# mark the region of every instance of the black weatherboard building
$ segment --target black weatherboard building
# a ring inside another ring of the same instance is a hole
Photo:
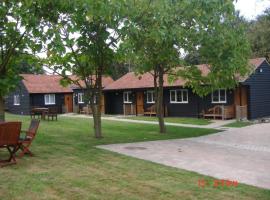
[[[233,119],[237,115],[239,108],[246,110],[245,113],[247,119],[255,119],[270,116],[270,66],[265,58],[257,58],[255,59],[250,59],[249,62],[253,71],[249,76],[240,78],[238,87],[233,90],[218,89],[207,96],[202,98],[192,92],[191,89],[184,87],[185,81],[180,79],[171,84],[168,83],[166,74],[164,77],[164,108],[166,116],[194,117],[198,117],[205,111],[217,105],[223,105],[232,108],[233,112]],[[131,72],[125,75],[111,84],[104,88],[104,92],[106,101],[105,109],[107,114],[130,114],[143,115],[146,109],[154,105],[153,78],[151,74],[148,73],[138,76]],[[209,72],[207,65],[198,65],[203,75]]]
[[[6,98],[6,107],[9,112],[17,114],[29,114],[32,107],[57,107],[59,113],[62,113],[64,111],[64,107],[68,111],[72,112],[73,100],[73,90],[70,88],[61,86],[59,82],[61,78],[60,76],[52,75],[42,75],[22,74],[23,79],[21,80],[19,85],[16,90],[9,94]]]
[[[42,75],[26,74],[22,74],[22,79],[19,85],[16,90],[12,92],[6,97],[5,101],[7,110],[12,113],[25,115],[30,113],[31,109],[34,107],[57,107],[58,113],[69,112],[79,112],[88,104],[84,100],[85,89],[82,89],[77,86],[72,84],[66,87],[64,87],[60,84],[61,76],[55,75]],[[104,87],[113,82],[112,78],[108,76],[104,76],[102,79],[103,87]],[[104,96],[102,96],[102,112],[104,112],[104,100],[105,102]],[[81,81],[80,84],[83,88],[85,87],[83,81]],[[70,77],[76,79],[75,75]]]

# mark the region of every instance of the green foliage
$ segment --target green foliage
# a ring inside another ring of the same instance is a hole
[[[95,138],[102,138],[101,123],[101,114],[102,82],[102,77],[110,73],[109,67],[114,63],[117,46],[121,36],[119,33],[123,19],[124,0],[99,1],[93,0],[77,0],[71,4],[62,12],[56,8],[56,11],[59,12],[57,23],[52,23],[50,27],[53,27],[47,31],[46,35],[48,35],[48,56],[49,66],[53,68],[55,72],[60,73],[65,80],[65,82],[71,82],[82,88],[85,88],[85,93],[84,98],[86,102],[89,102],[93,113],[94,122]],[[74,76],[67,76],[71,72]]]
[[[26,54],[22,54],[15,57],[14,58],[12,62],[14,63],[13,65],[17,66],[19,73],[21,74],[25,73],[26,74],[44,74],[45,72],[43,68],[43,60],[38,57],[34,56],[35,55]]]
[[[122,1],[105,1],[83,0],[77,0],[67,9],[60,15],[56,24],[53,24],[53,29],[47,31],[48,36],[52,36],[51,41],[48,46],[49,50],[50,66],[53,66],[55,71],[61,71],[64,76],[67,72],[71,72],[84,81],[88,76],[95,76],[99,70],[103,74],[108,74],[109,68],[113,64],[115,53],[115,48],[120,38],[118,32],[119,26],[122,19],[120,15],[123,6]]]
[[[109,69],[108,67],[108,74],[115,80],[116,80],[124,75],[133,69],[135,67],[132,64],[119,62],[117,62],[113,63],[110,67]]]
[[[239,26],[232,1],[217,1],[219,0],[203,1],[188,0],[180,1],[165,1],[161,0],[151,1],[142,1],[136,1],[130,6],[135,9],[129,16],[129,21],[126,22],[126,30],[128,37],[127,44],[122,45],[124,49],[128,49],[128,53],[132,54],[135,61],[138,66],[138,72],[144,72],[153,70],[157,65],[162,66],[165,72],[170,70],[174,72],[176,67],[180,67],[176,76],[170,78],[175,79],[181,77],[187,80],[186,86],[191,87],[194,92],[202,96],[207,94],[214,89],[221,88],[233,88],[237,84],[236,75],[243,75],[247,73],[248,69],[247,59],[251,50],[244,34],[244,28]],[[185,54],[199,55],[201,62],[205,62],[211,66],[209,75],[204,77],[195,65],[184,60]]]
[[[142,73],[153,70],[159,65],[166,70],[174,67],[179,64],[179,52],[175,44],[182,41],[184,39],[180,37],[181,31],[177,23],[178,18],[178,14],[175,12],[173,3],[169,1],[146,1],[143,0],[139,1],[135,1],[129,4],[129,9],[133,11],[128,14],[128,18],[125,22],[125,26],[123,30],[127,37],[125,41],[120,47],[125,50],[128,57],[131,57],[137,68],[136,71]]]
[[[37,6],[40,1],[34,1],[24,0],[19,1],[11,0],[13,1],[4,0],[0,2],[0,70],[0,96],[4,96],[17,86],[17,84],[20,79],[19,72],[20,74],[21,70],[18,64],[18,57],[25,53],[30,54],[41,50],[42,46],[41,40],[39,39],[42,35],[42,26],[40,26],[42,19],[43,18],[37,17]]]
[[[247,35],[249,40],[251,44],[253,56],[256,57],[267,57],[269,61],[270,59],[270,39],[269,35],[270,31],[270,8],[269,8],[265,10],[265,11],[262,15],[258,16],[254,21],[249,22],[248,27]]]
[[[230,1],[207,1],[194,4],[194,0],[189,2],[196,6],[188,6],[186,9],[194,12],[194,16],[188,25],[190,25],[191,33],[186,36],[190,43],[186,46],[189,48],[181,47],[187,52],[196,52],[200,57],[200,61],[208,64],[210,72],[207,76],[203,75],[197,66],[187,63],[183,70],[179,70],[179,75],[184,77],[187,81],[186,85],[192,88],[194,92],[202,96],[205,95],[218,88],[233,88],[238,82],[236,76],[244,75],[249,71],[248,62],[247,62],[250,50],[244,31],[244,27],[240,26],[237,20],[237,15],[234,9],[233,3]]]

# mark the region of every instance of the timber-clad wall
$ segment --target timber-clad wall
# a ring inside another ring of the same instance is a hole
[[[19,85],[16,90],[12,91],[6,98],[5,101],[5,105],[9,113],[10,112],[16,114],[26,115],[29,114],[30,104],[30,99],[29,94],[26,88],[22,82],[23,81],[20,81]],[[14,105],[14,95],[19,95],[20,97],[20,105]]]
[[[78,94],[80,93],[84,93],[87,91],[84,89],[74,89],[73,92],[73,102],[74,106],[78,108],[78,110],[74,110],[74,112],[80,112],[78,111],[84,109],[82,108],[88,106],[90,105],[85,102],[83,103],[79,103],[78,100]],[[105,98],[103,94],[102,93],[101,102],[101,113],[104,113],[106,108],[105,102]]]
[[[45,105],[44,94],[30,94],[30,103],[31,107],[48,107],[46,108],[53,107],[57,107],[58,111],[58,113],[62,113],[62,109],[64,105],[64,93],[55,93],[55,104],[51,105]]]
[[[179,87],[172,87],[170,88],[164,88],[164,105],[169,116],[186,117],[198,117],[202,110],[206,110],[215,106],[216,105],[230,105],[234,104],[234,91],[230,90],[227,91],[227,103],[218,104],[216,103],[212,103],[212,97],[210,93],[208,96],[202,98],[195,94],[188,88],[188,97],[189,103],[170,103],[170,90],[177,89],[182,89]],[[123,107],[123,91],[132,91],[132,102],[136,108],[136,94],[139,90],[139,92],[143,92],[144,96],[144,110],[149,107],[153,105],[152,103],[147,103],[146,90],[154,90],[152,88],[148,89],[136,89],[130,90],[108,91],[105,92],[106,104],[105,114],[124,114]]]
[[[247,85],[249,86],[248,95],[248,117],[249,119],[253,119],[265,117],[269,117],[270,115],[270,67],[269,65],[265,60],[256,70],[243,84]]]

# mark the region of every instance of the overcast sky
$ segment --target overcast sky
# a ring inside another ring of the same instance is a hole
[[[254,19],[257,15],[261,14],[266,8],[270,8],[270,0],[238,0],[235,4],[236,9],[240,11],[240,15],[241,15],[250,20]]]

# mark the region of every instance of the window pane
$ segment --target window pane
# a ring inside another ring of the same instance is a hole
[[[177,91],[177,102],[182,102],[182,91]]]
[[[14,105],[20,105],[20,99],[19,95],[14,95]]]
[[[81,93],[78,93],[78,101],[80,104],[81,100]]]
[[[187,102],[188,100],[188,93],[185,89],[184,91],[182,91],[183,98],[183,102]]]
[[[127,102],[131,102],[131,93],[129,91],[127,94]]]
[[[53,94],[51,94],[51,104],[55,104],[55,95]]]
[[[49,95],[45,95],[45,103],[48,104],[49,102]]]
[[[124,102],[128,101],[127,100],[127,94],[128,93],[124,92]]]
[[[152,102],[155,102],[155,93],[156,92],[152,91]]]
[[[212,101],[215,102],[219,102],[219,91],[218,90],[214,92],[213,92],[212,96],[213,94]]]
[[[226,92],[223,88],[223,90],[220,90],[220,101],[226,101]]]
[[[130,97],[131,93],[129,92],[124,92],[124,102],[130,102],[131,100],[131,95]]]
[[[171,96],[170,94],[171,100],[173,102],[177,101],[176,100],[175,95],[175,91],[170,91]]]
[[[125,96],[126,96],[126,100],[128,103],[129,99],[129,96],[127,92]]]
[[[154,92],[152,91],[147,91],[147,102],[151,102],[150,103],[154,102]]]
[[[149,92],[147,92],[147,102],[151,102],[151,96],[150,98],[151,93]]]

